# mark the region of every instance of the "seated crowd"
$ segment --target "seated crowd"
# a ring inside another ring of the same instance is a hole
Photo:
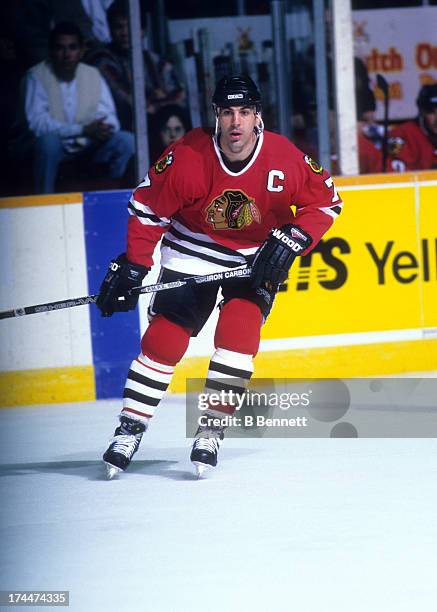
[[[437,169],[437,83],[423,85],[420,90],[416,101],[418,110],[417,117],[410,121],[392,125],[388,130],[387,155],[385,171],[390,172],[399,172],[419,170]],[[383,172],[383,158],[382,154],[383,142],[383,127],[376,122],[373,110],[361,115],[358,125],[358,143],[360,170],[361,174]]]
[[[11,156],[21,163],[30,158],[33,163],[33,182],[35,193],[53,193],[59,166],[62,161],[80,159],[88,166],[106,166],[110,178],[118,179],[123,177],[129,161],[134,153],[134,140],[132,132],[121,130],[113,100],[107,84],[97,69],[80,62],[85,48],[81,31],[76,24],[61,21],[50,33],[48,58],[29,69],[24,78],[21,105],[22,116],[16,128],[16,137],[10,147]]]
[[[109,8],[92,23],[82,18],[83,10],[74,12],[75,21],[60,21],[47,34],[46,45],[43,40],[49,23],[42,24],[39,37],[33,32],[38,45],[23,45],[21,57],[16,59],[12,45],[9,64],[23,66],[22,79],[12,81],[6,108],[2,150],[7,152],[4,166],[8,168],[1,195],[32,193],[53,193],[57,191],[73,191],[130,187],[135,183],[133,158],[135,150],[133,119],[132,76],[129,59],[128,0],[107,1]],[[153,162],[168,144],[181,136],[191,127],[185,105],[185,91],[171,62],[147,50],[144,38],[143,49],[150,157]],[[50,22],[65,15],[58,5],[58,14],[50,15]],[[92,36],[95,31],[101,31],[100,39]],[[102,27],[102,15],[106,20],[106,29]]]
[[[2,77],[5,87],[3,120],[5,124],[15,118],[12,128],[2,130],[2,153],[10,184],[3,188],[1,195],[11,195],[10,185],[15,185],[16,193],[52,193],[59,191],[132,187],[135,181],[133,159],[135,149],[133,119],[132,76],[129,53],[128,0],[115,0],[100,3],[100,13],[87,15],[82,8],[87,5],[76,2],[57,4],[59,14],[48,15],[38,34],[34,32],[35,20],[30,16],[34,46],[21,45],[23,76],[19,81],[15,73],[6,67],[13,64],[13,50],[0,45],[5,61]],[[392,125],[388,132],[386,161],[383,169],[383,128],[375,119],[375,99],[364,63],[355,57],[355,66],[358,130],[358,146],[360,173],[397,172],[437,168],[437,84],[423,85],[417,99],[418,115],[414,120]],[[149,51],[144,37],[143,50],[150,160],[155,161],[166,146],[183,136],[191,127],[186,105],[185,88],[172,63]],[[295,144],[317,157],[316,130],[307,128]],[[62,20],[66,5],[75,21]],[[49,31],[48,24],[57,20],[57,25]],[[23,175],[29,178],[29,185],[20,180]],[[72,6],[82,10],[72,13]],[[27,31],[25,18],[22,30]]]

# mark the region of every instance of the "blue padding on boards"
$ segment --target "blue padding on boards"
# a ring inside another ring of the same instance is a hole
[[[115,313],[112,317],[106,318],[102,317],[97,307],[90,307],[93,358],[97,399],[122,397],[125,380],[130,363],[140,352],[140,327],[138,310],[125,313]],[[90,294],[98,293],[100,285],[106,272],[110,260],[126,250],[127,214],[127,205],[131,191],[117,191],[115,192],[94,192],[84,193],[84,217],[88,280]]]

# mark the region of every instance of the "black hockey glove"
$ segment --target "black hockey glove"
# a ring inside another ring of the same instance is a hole
[[[252,265],[252,286],[256,288],[264,285],[269,288],[276,288],[287,279],[288,272],[295,258],[304,250],[311,245],[312,241],[311,237],[299,228],[290,224],[286,224],[280,228],[276,228],[272,229],[268,237],[261,246],[256,253]]]
[[[96,304],[101,311],[102,316],[107,317],[111,316],[115,312],[125,312],[135,309],[139,298],[139,294],[126,295],[128,291],[134,287],[141,285],[143,279],[151,268],[140,265],[131,263],[127,260],[126,255],[122,254],[110,263],[108,270],[100,288],[99,295],[97,299]],[[124,294],[125,299],[117,299]]]

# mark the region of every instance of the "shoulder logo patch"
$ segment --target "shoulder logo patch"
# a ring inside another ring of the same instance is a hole
[[[323,172],[323,168],[322,166],[307,155],[304,155],[303,159],[309,166],[312,171],[317,174],[321,174]]]
[[[405,140],[400,137],[393,137],[388,139],[388,148],[390,155],[395,156],[399,154],[403,147],[405,143]]]
[[[155,171],[156,174],[160,174],[164,172],[167,168],[169,166],[173,163],[174,158],[173,153],[171,150],[169,153],[160,159],[156,163],[154,167]]]
[[[259,224],[261,220],[260,212],[255,204],[255,200],[240,190],[224,190],[221,195],[215,198],[206,209],[205,214],[206,223],[213,225],[214,229],[242,229],[243,227],[251,225],[254,221]]]

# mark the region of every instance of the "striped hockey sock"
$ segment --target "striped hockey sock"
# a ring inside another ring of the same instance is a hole
[[[205,385],[205,393],[210,395],[210,406],[203,413],[195,437],[190,456],[190,459],[195,466],[199,478],[205,469],[217,466],[218,452],[226,427],[226,417],[233,414],[236,407],[235,394],[240,394],[245,392],[253,372],[252,355],[240,353],[222,348],[217,348],[211,359]],[[219,394],[223,398],[217,406],[215,397],[212,403],[212,394]]]
[[[161,364],[151,359],[144,354],[140,354],[138,358],[133,361],[129,370],[125,386],[123,397],[123,407],[120,416],[124,416],[147,423],[150,418],[154,415],[155,409],[161,400],[165,393],[171,380],[174,370],[173,366]]]
[[[222,418],[226,415],[232,415],[235,411],[235,403],[231,402],[233,396],[229,393],[238,394],[244,393],[249,384],[254,369],[252,355],[240,353],[221,348],[217,348],[211,359],[205,385],[205,393],[212,394],[220,394],[225,400],[222,404],[208,408],[204,414],[207,416]]]

